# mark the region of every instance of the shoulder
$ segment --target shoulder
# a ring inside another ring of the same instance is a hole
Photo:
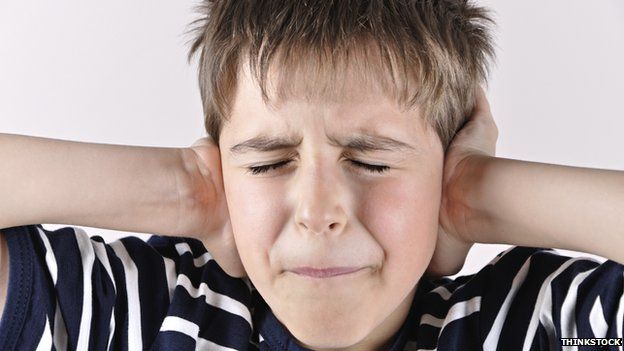
[[[517,344],[527,349],[536,344],[549,345],[556,348],[561,337],[605,337],[618,334],[617,328],[621,329],[624,307],[624,266],[609,260],[602,262],[590,257],[570,257],[551,249],[520,247],[512,247],[498,255],[474,275],[458,277],[454,279],[441,279],[430,283],[431,289],[426,295],[420,325],[428,325],[420,331],[430,333],[429,339],[436,340],[438,348],[453,347],[453,342],[461,341],[464,345],[474,345],[476,349],[497,349],[499,344]]]
[[[454,287],[453,295],[464,296],[480,296],[483,301],[487,300],[488,304],[482,311],[490,308],[494,311],[505,303],[531,304],[537,299],[541,289],[568,289],[573,282],[578,283],[591,274],[601,282],[606,283],[613,274],[621,275],[623,266],[610,260],[602,262],[588,256],[570,257],[556,250],[546,248],[524,247],[514,246],[500,253],[474,275],[458,277],[454,280],[447,280],[443,286]]]
[[[209,340],[222,340],[223,336],[218,325],[251,333],[250,294],[248,287],[242,279],[230,277],[222,271],[200,241],[186,238],[155,236],[146,241],[131,236],[108,242],[96,235],[88,235],[83,228],[70,226],[48,231],[39,224],[4,229],[16,266],[23,274],[11,277],[9,299],[20,297],[28,301],[37,301],[35,312],[14,307],[10,313],[20,317],[21,324],[12,327],[22,330],[33,330],[34,334],[45,335],[46,329],[53,337],[68,338],[70,345],[77,345],[81,342],[106,342],[112,334],[125,335],[127,330],[142,330],[142,338],[131,338],[136,349],[142,343],[151,344],[179,342],[181,333],[197,338],[198,334]],[[56,335],[57,330],[44,322],[63,318],[69,335]],[[126,319],[128,324],[108,325],[113,315]],[[80,322],[84,315],[90,316],[91,327],[82,328]],[[0,324],[0,342],[7,327]],[[17,343],[20,336],[16,335],[12,342]],[[82,330],[91,331],[83,335]]]

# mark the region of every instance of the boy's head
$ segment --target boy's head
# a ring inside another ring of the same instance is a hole
[[[472,108],[474,89],[485,81],[489,59],[493,54],[486,11],[465,1],[390,1],[340,0],[228,1],[218,0],[203,3],[190,56],[199,52],[199,78],[207,131],[220,148],[224,185],[234,238],[248,276],[278,318],[302,345],[317,349],[353,347],[379,348],[405,320],[417,283],[430,261],[436,243],[444,154],[455,132],[461,127]],[[346,267],[364,268],[355,273],[327,278],[314,278],[293,272],[299,267]]]

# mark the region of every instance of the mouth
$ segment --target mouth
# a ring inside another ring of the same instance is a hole
[[[299,275],[315,278],[329,278],[339,276],[343,276],[353,274],[367,267],[334,267],[324,268],[302,267],[298,267],[290,271]]]

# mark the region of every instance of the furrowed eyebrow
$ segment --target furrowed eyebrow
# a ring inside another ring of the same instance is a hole
[[[359,152],[382,151],[415,151],[414,147],[408,144],[389,137],[382,136],[375,134],[368,134],[364,133],[349,137],[344,142],[333,136],[328,136],[331,145],[340,146],[346,149]],[[264,152],[294,148],[300,145],[302,138],[288,137],[272,137],[264,135],[260,135],[237,144],[230,148],[231,154],[241,154],[249,151]]]
[[[260,135],[237,144],[230,148],[230,152],[233,154],[241,154],[250,151],[265,152],[293,148],[299,146],[303,138],[294,139],[296,138],[272,137],[264,135]]]
[[[379,151],[389,151],[393,152],[402,151],[415,151],[414,147],[408,144],[389,137],[372,134],[360,134],[347,138],[345,142],[343,142],[332,136],[328,136],[329,139],[332,145],[339,145],[347,149],[360,152]]]

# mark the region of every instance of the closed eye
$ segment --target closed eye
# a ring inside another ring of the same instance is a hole
[[[284,160],[286,161],[281,161],[277,163],[273,164],[258,166],[256,166],[248,167],[248,169],[251,173],[255,175],[265,173],[271,170],[278,169],[291,162],[291,160]]]
[[[248,167],[248,171],[255,175],[266,173],[272,170],[275,170],[281,168],[291,162],[293,160],[286,160],[275,163],[267,165],[257,166]],[[353,165],[370,173],[375,173],[380,174],[386,172],[391,167],[383,165],[373,165],[365,163],[355,160],[349,160]]]
[[[350,162],[361,168],[365,169],[371,172],[372,173],[381,173],[385,172],[390,168],[389,166],[381,165],[373,165],[365,163],[360,162],[355,160],[350,160]]]

